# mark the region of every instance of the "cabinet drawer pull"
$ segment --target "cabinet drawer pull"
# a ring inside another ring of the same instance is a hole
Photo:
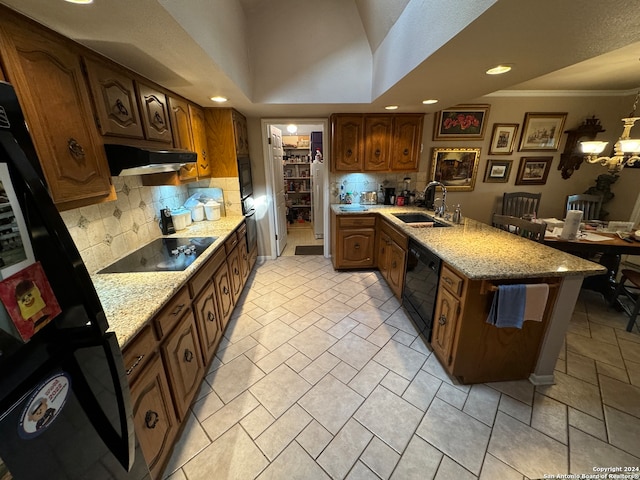
[[[207,317],[208,321],[212,322],[215,321],[215,316],[213,312],[209,311],[207,315]]]
[[[443,314],[441,314],[438,320],[439,324],[441,325],[445,325],[447,321],[447,319],[445,315]]]
[[[77,141],[77,140],[71,137],[68,141],[68,148],[74,158],[78,159],[82,159],[85,157],[85,153],[83,148]]]
[[[131,367],[127,369],[126,374],[127,376],[131,374],[133,371],[140,363],[144,357],[145,355],[143,354],[141,355],[139,355],[135,361],[131,366]]]
[[[444,282],[448,284],[449,285],[453,285],[454,282],[450,279],[452,278],[447,277],[443,277]]]
[[[148,410],[145,415],[145,423],[148,429],[154,429],[156,426],[159,420],[159,416],[157,412],[150,410]]]
[[[129,113],[127,109],[121,100],[118,98],[115,103],[115,107],[118,113],[125,116],[129,116]]]
[[[182,311],[185,306],[185,304],[181,304],[176,307],[176,309],[170,314],[174,316],[175,316],[179,315],[181,311]]]
[[[194,355],[189,349],[185,349],[184,354],[184,360],[189,363],[192,362]]]

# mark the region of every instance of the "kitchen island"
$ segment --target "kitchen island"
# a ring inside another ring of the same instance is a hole
[[[522,359],[524,351],[528,351],[534,366],[527,374],[533,384],[549,384],[554,382],[553,372],[584,277],[605,273],[605,269],[600,265],[497,229],[469,218],[463,218],[460,224],[437,218],[449,227],[427,228],[403,222],[393,214],[406,213],[425,213],[433,217],[435,213],[419,207],[373,206],[366,205],[360,206],[332,205],[332,218],[358,217],[369,220],[376,218],[383,223],[391,224],[394,229],[433,252],[443,263],[441,278],[450,284],[439,287],[431,345],[445,369],[465,383],[473,383],[513,379],[523,373],[507,371]],[[550,289],[543,322],[525,322],[522,330],[489,326],[484,321],[496,288],[508,283],[548,283]],[[365,243],[357,240],[359,249]]]

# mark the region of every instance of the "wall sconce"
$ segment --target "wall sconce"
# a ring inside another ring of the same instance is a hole
[[[580,126],[575,129],[565,131],[568,135],[564,150],[561,155],[558,170],[561,170],[561,175],[563,179],[569,179],[575,170],[579,169],[585,158],[583,152],[577,147],[580,139],[586,137],[590,140],[594,140],[597,134],[605,131],[602,127],[599,120],[594,115],[590,118],[587,118]],[[586,144],[591,142],[582,142]]]

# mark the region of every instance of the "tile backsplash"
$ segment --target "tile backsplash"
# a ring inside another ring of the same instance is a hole
[[[190,195],[189,188],[202,187],[221,188],[224,193],[224,211],[228,214],[241,214],[240,192],[238,179],[234,177],[209,179],[187,185],[151,187],[142,185],[141,176],[127,176],[123,177],[112,177],[118,200],[61,212],[61,216],[73,239],[89,272],[93,273],[162,235],[158,224],[160,209],[168,207],[173,209],[182,206]]]
[[[340,194],[352,193],[353,199],[353,203],[360,203],[360,193],[367,191],[374,191],[378,192],[381,184],[385,188],[395,188],[396,192],[400,192],[404,187],[404,178],[410,178],[410,191],[414,191],[418,194],[418,198],[422,196],[427,183],[427,172],[400,172],[396,173],[356,173],[342,174],[332,173],[330,176],[330,203],[340,203]]]

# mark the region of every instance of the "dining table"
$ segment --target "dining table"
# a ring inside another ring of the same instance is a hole
[[[560,229],[555,228],[553,232],[547,231],[544,238],[543,243],[548,246],[599,263],[607,268],[607,273],[586,278],[583,284],[584,288],[602,293],[606,300],[611,301],[617,284],[617,277],[622,255],[640,255],[640,241],[632,234],[626,233],[622,234],[623,238],[615,232],[611,232],[588,230],[580,230],[575,239],[567,240],[560,238],[558,234]]]

